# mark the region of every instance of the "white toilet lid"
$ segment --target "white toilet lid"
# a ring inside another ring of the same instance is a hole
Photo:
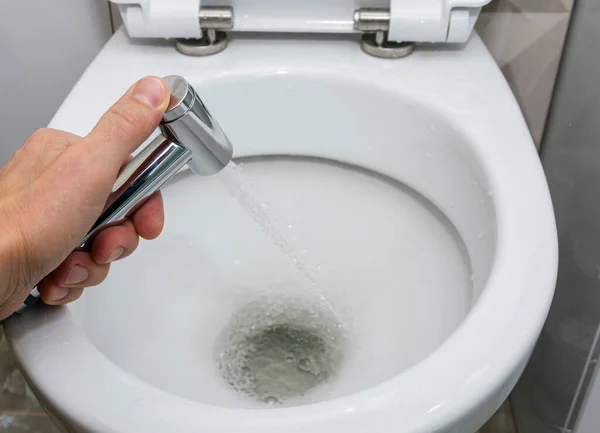
[[[468,40],[482,7],[492,0],[362,0],[358,1],[342,0],[212,0],[209,7],[231,7],[233,11],[233,25],[230,31],[243,32],[335,33],[355,33],[355,11],[361,9],[377,9],[389,15],[389,26],[388,39],[394,41],[458,43]],[[193,38],[201,38],[199,11],[205,7],[200,0],[112,0],[118,7],[130,37]]]

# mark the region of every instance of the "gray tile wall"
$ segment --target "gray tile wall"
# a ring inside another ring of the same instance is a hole
[[[484,41],[501,68],[515,95],[523,111],[535,142],[539,146],[545,124],[572,7],[574,0],[494,0],[485,7],[476,26]]]
[[[600,380],[593,381],[594,374],[598,375],[600,355],[600,121],[600,2],[596,0],[577,0],[573,9],[572,24],[563,57],[561,72],[545,134],[541,155],[553,202],[558,227],[559,247],[559,263],[558,278],[553,304],[533,357],[512,396],[518,430],[525,433],[596,433],[600,430],[599,389],[595,389],[588,400],[589,385],[600,387]],[[585,415],[578,426],[582,408]]]

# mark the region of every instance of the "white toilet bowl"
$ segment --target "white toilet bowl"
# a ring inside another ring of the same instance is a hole
[[[234,39],[223,53],[205,58],[184,57],[169,44],[130,41],[123,30],[117,32],[79,81],[49,125],[83,135],[88,132],[106,108],[135,80],[147,74],[178,74],[190,81],[231,139],[246,189],[255,189],[269,207],[264,209],[284,232],[303,269],[299,278],[282,253],[229,192],[237,181],[233,168],[209,179],[183,172],[163,189],[167,226],[158,240],[142,244],[134,256],[113,265],[109,278],[99,287],[88,289],[80,300],[64,308],[37,307],[6,322],[6,332],[28,381],[48,413],[67,431],[88,432],[367,432],[475,432],[507,397],[525,365],[544,322],[552,298],[557,266],[557,240],[550,198],[536,151],[516,102],[501,73],[476,34],[463,48],[418,49],[406,59],[391,61],[366,56],[354,41],[278,40],[255,38]],[[236,324],[264,326],[270,313],[272,322],[294,320],[323,334],[335,355],[329,380],[302,395],[271,405],[231,389],[219,368],[219,354],[226,349]],[[244,309],[259,301],[256,311]]]

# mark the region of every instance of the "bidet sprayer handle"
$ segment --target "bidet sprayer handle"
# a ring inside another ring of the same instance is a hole
[[[79,249],[88,249],[96,235],[105,228],[120,223],[131,214],[187,164],[194,173],[204,176],[216,174],[229,164],[232,158],[233,148],[229,140],[207,109],[191,85],[181,76],[171,76],[163,77],[169,88],[171,97],[169,105],[159,125],[161,134],[140,151],[122,172],[116,181],[102,213],[79,245]],[[35,287],[17,312],[21,311],[39,301],[39,292]]]

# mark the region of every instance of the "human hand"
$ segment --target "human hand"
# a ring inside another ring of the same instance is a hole
[[[164,81],[156,77],[146,77],[134,84],[102,117],[90,133],[84,138],[66,132],[49,129],[35,131],[0,172],[0,321],[12,314],[26,298],[36,283],[43,302],[52,305],[61,305],[75,300],[81,296],[84,288],[101,283],[107,275],[111,262],[129,256],[136,248],[140,238],[155,239],[161,232],[164,220],[161,193],[156,193],[122,224],[105,229],[94,239],[90,251],[74,251],[101,213],[121,168],[130,158],[130,154],[145,141],[156,128],[169,103],[169,91]]]

